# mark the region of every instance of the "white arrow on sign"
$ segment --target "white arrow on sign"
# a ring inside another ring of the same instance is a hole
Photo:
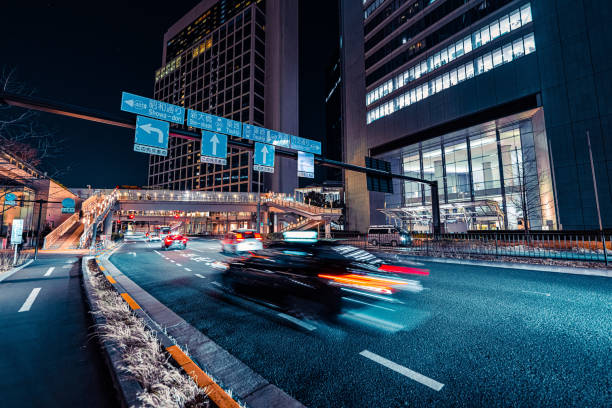
[[[139,127],[144,130],[148,135],[152,132],[159,134],[158,135],[158,141],[159,143],[163,143],[163,137],[164,135],[162,130],[153,126],[149,123],[142,125]]]
[[[128,100],[125,101],[125,102],[128,106],[133,107],[134,105],[134,100],[130,99]]]
[[[265,144],[261,150],[263,157],[263,162],[264,164],[267,163],[266,157],[268,153],[268,150]]]
[[[213,135],[209,141],[212,143],[212,155],[215,156],[216,156],[217,144],[220,142],[216,134],[213,134]]]

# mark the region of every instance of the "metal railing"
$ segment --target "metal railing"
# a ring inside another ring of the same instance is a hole
[[[299,221],[288,224],[282,228],[281,227],[280,232],[284,232],[294,230],[300,228],[309,224],[309,223],[313,223],[315,225],[324,221],[320,220],[315,220],[308,218],[304,218]]]
[[[602,262],[607,265],[612,256],[612,233],[567,233],[561,232],[529,233],[498,232],[500,233],[475,234],[471,233],[463,234],[441,234],[435,240],[430,234],[419,234],[413,237],[410,243],[404,246],[400,243],[394,242],[398,246],[393,246],[379,236],[374,243],[375,235],[361,235],[344,239],[347,243],[369,249],[398,252],[409,255],[439,257],[493,259],[513,257],[517,258],[548,259],[558,261]]]
[[[112,206],[116,201],[118,195],[117,190],[112,190],[109,194],[105,195],[100,194],[100,195],[90,197],[87,201],[92,200],[83,211],[83,218],[84,230],[79,240],[79,248],[83,248],[87,246],[93,235],[93,229],[97,227],[100,221],[103,220],[110,210]]]
[[[80,213],[76,212],[65,220],[56,228],[44,237],[43,249],[48,249],[57,242],[58,239],[62,237],[65,233],[73,227],[75,223],[79,222],[79,214]]]

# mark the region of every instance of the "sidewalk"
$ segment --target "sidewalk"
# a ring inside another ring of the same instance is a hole
[[[0,393],[3,407],[39,406],[56,407],[113,407],[118,405],[109,375],[96,340],[91,338],[88,329],[92,323],[82,296],[79,258],[75,255],[54,255],[40,254],[39,259],[0,283],[0,348],[2,355],[0,359]]]

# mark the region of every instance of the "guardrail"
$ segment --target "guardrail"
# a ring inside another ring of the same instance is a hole
[[[463,258],[475,257],[490,259],[495,259],[505,257],[514,257],[557,260],[608,263],[612,256],[612,233],[585,233],[567,234],[562,232],[554,233],[510,233],[500,232],[480,235],[476,234],[443,234],[435,238],[422,233],[419,237],[413,237],[409,245],[403,246],[396,242],[397,247],[393,247],[390,240],[386,240],[383,235],[373,234],[345,238],[347,243],[369,249],[392,250],[407,254],[422,256]],[[376,238],[376,245],[371,244]]]

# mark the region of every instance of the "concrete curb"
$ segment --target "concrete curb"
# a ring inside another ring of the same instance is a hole
[[[595,269],[549,265],[540,265],[524,263],[502,262],[498,262],[474,260],[469,260],[449,258],[440,258],[432,257],[397,254],[395,255],[401,258],[409,258],[410,260],[440,263],[478,266],[534,271],[583,275],[607,277],[612,277],[612,271],[601,269]]]
[[[10,277],[17,272],[33,263],[34,259],[31,259],[24,264],[18,267],[12,269],[0,275],[0,282],[1,282]]]
[[[108,275],[116,282],[113,286],[119,287],[127,293],[143,309],[138,310],[159,330],[176,340],[182,349],[188,350],[194,362],[212,376],[221,387],[231,390],[234,397],[245,403],[250,408],[284,407],[293,408],[306,408],[302,404],[274,385],[270,383],[243,363],[173,312],[127,277],[104,256],[98,258]]]
[[[136,380],[129,378],[129,374],[119,368],[121,360],[120,351],[116,345],[111,342],[102,340],[98,336],[98,341],[102,348],[105,361],[111,374],[112,381],[122,407],[126,408],[140,405],[137,396],[142,390],[142,387]],[[87,266],[87,262],[94,257],[86,256],[81,259],[82,265],[82,283],[89,309],[93,312],[98,312],[89,278],[89,270]],[[106,323],[104,317],[97,313],[91,313],[92,317],[96,326]]]

